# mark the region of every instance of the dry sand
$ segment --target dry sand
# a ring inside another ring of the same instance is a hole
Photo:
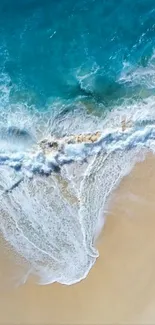
[[[144,162],[137,165],[129,176],[122,181],[119,187],[112,196],[109,212],[107,216],[106,224],[98,243],[98,247],[101,254],[86,280],[69,287],[56,284],[45,286],[38,286],[30,282],[22,286],[5,290],[6,275],[13,269],[12,262],[8,262],[6,257],[1,256],[0,264],[1,268],[0,285],[3,288],[0,293],[0,324],[18,324],[22,325],[43,324],[119,324],[155,324],[155,216],[155,158],[150,155]]]

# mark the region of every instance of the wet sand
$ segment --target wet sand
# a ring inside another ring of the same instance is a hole
[[[32,281],[16,288],[5,289],[3,280],[10,271],[13,266],[11,261],[8,262],[7,258],[1,255],[0,294],[0,324],[18,324],[23,325],[35,324],[39,325],[54,324],[145,324],[155,324],[155,266],[155,157],[149,155],[145,161],[136,165],[134,169],[129,176],[122,180],[121,184],[112,196],[105,226],[98,242],[98,247],[100,252],[100,256],[95,265],[85,280],[75,285],[69,287],[56,284],[44,286],[35,285]]]

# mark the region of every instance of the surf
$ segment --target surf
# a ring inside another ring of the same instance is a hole
[[[23,257],[31,267],[30,273],[39,277],[39,283],[44,284],[56,282],[69,285],[84,279],[94,264],[99,254],[96,248],[96,240],[105,222],[104,211],[109,197],[124,176],[129,173],[137,161],[144,158],[150,149],[154,152],[155,136],[155,124],[149,124],[146,118],[147,123],[140,126],[134,122],[126,125],[125,131],[123,125],[105,128],[93,133],[73,134],[57,138],[51,135],[38,141],[28,148],[21,151],[20,146],[12,151],[7,150],[0,153],[0,181],[1,187],[0,192],[1,230],[5,238],[19,255]],[[21,136],[27,137],[27,132],[11,128],[18,137],[18,142],[22,141]],[[111,118],[110,112],[107,118]]]

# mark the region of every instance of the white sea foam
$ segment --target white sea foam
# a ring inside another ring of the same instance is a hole
[[[128,85],[133,86],[143,86],[141,92],[145,92],[147,93],[146,89],[150,89],[150,90],[155,88],[155,50],[152,55],[148,61],[146,66],[144,67],[140,64],[136,66],[132,66],[129,62],[124,62],[124,66],[122,71],[118,80],[121,83],[128,83]]]
[[[93,62],[91,69],[90,68],[90,64],[89,67],[81,66],[76,72],[76,78],[78,81],[80,85],[81,89],[82,89],[89,92],[90,90],[90,92],[94,90],[94,86],[95,76],[96,76],[98,71],[99,71],[100,67],[98,64]]]
[[[34,146],[32,153],[30,149],[26,151],[19,151],[16,147],[12,153],[8,150],[4,151],[3,147],[0,156],[0,165],[6,166],[10,166],[16,170],[20,168],[20,172],[24,175],[26,171],[35,174],[43,174],[48,175],[55,170],[56,165],[60,167],[64,165],[72,163],[78,161],[83,161],[90,156],[94,156],[100,153],[104,155],[120,150],[121,151],[130,151],[135,148],[145,149],[144,148],[154,151],[155,147],[155,128],[153,124],[149,125],[137,126],[128,130],[124,132],[119,128],[113,129],[108,129],[103,131],[99,139],[94,143],[74,143],[76,144],[68,143],[63,145],[63,149],[52,153],[52,149],[50,155],[49,152],[45,153],[38,146]]]
[[[86,277],[98,256],[98,252],[95,246],[95,241],[100,229],[105,224],[104,211],[107,200],[110,194],[119,183],[123,177],[129,173],[136,161],[142,157],[140,153],[144,154],[150,150],[155,151],[155,123],[154,96],[137,103],[131,102],[117,107],[103,119],[86,113],[81,103],[80,110],[76,102],[75,109],[66,115],[58,114],[53,108],[52,115],[48,112],[47,117],[40,114],[32,114],[33,119],[27,109],[20,105],[16,108],[10,105],[9,109],[0,115],[0,129],[4,132],[0,145],[0,229],[6,239],[17,253],[21,255],[30,265],[30,273],[37,274],[42,284],[52,283],[56,281],[68,285],[77,282]],[[42,136],[50,137],[51,129],[53,134],[59,134],[63,136],[66,129],[69,134],[85,131],[85,133],[98,131],[102,134],[96,143],[64,144],[63,150],[50,154],[44,153],[37,143]],[[120,122],[125,117],[130,124],[123,133]],[[15,131],[12,143],[9,136],[10,127]],[[60,167],[59,173],[55,173],[55,165]],[[11,144],[6,146],[2,145],[2,140]],[[29,139],[36,139],[31,143],[26,144]],[[17,114],[20,118],[18,123]]]

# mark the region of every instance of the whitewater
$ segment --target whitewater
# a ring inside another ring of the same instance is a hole
[[[15,122],[16,111],[10,109],[7,119],[13,123],[1,128],[0,145],[0,225],[1,232],[8,243],[26,262],[29,267],[28,274],[36,275],[39,279],[37,283],[44,284],[56,282],[69,285],[77,282],[85,278],[99,255],[96,246],[96,241],[105,223],[107,206],[110,195],[119,184],[122,178],[131,171],[136,162],[143,160],[149,151],[155,152],[155,129],[154,96],[142,102],[137,107],[135,103],[130,106],[115,108],[103,119],[99,117],[87,114],[76,106],[75,112],[68,114],[66,118],[59,120],[59,116],[52,116],[50,124],[54,126],[51,133],[51,126],[43,136],[41,132],[41,123],[39,132],[36,131],[35,126],[39,127],[39,120],[43,124],[42,130],[47,130],[47,120],[40,117],[30,118],[27,111],[21,107],[21,114],[27,115],[27,127],[24,119],[19,123]],[[67,130],[67,134],[57,132],[58,126],[62,129]],[[87,131],[81,133],[81,120],[82,122],[82,129]],[[124,128],[121,122],[125,117]]]

